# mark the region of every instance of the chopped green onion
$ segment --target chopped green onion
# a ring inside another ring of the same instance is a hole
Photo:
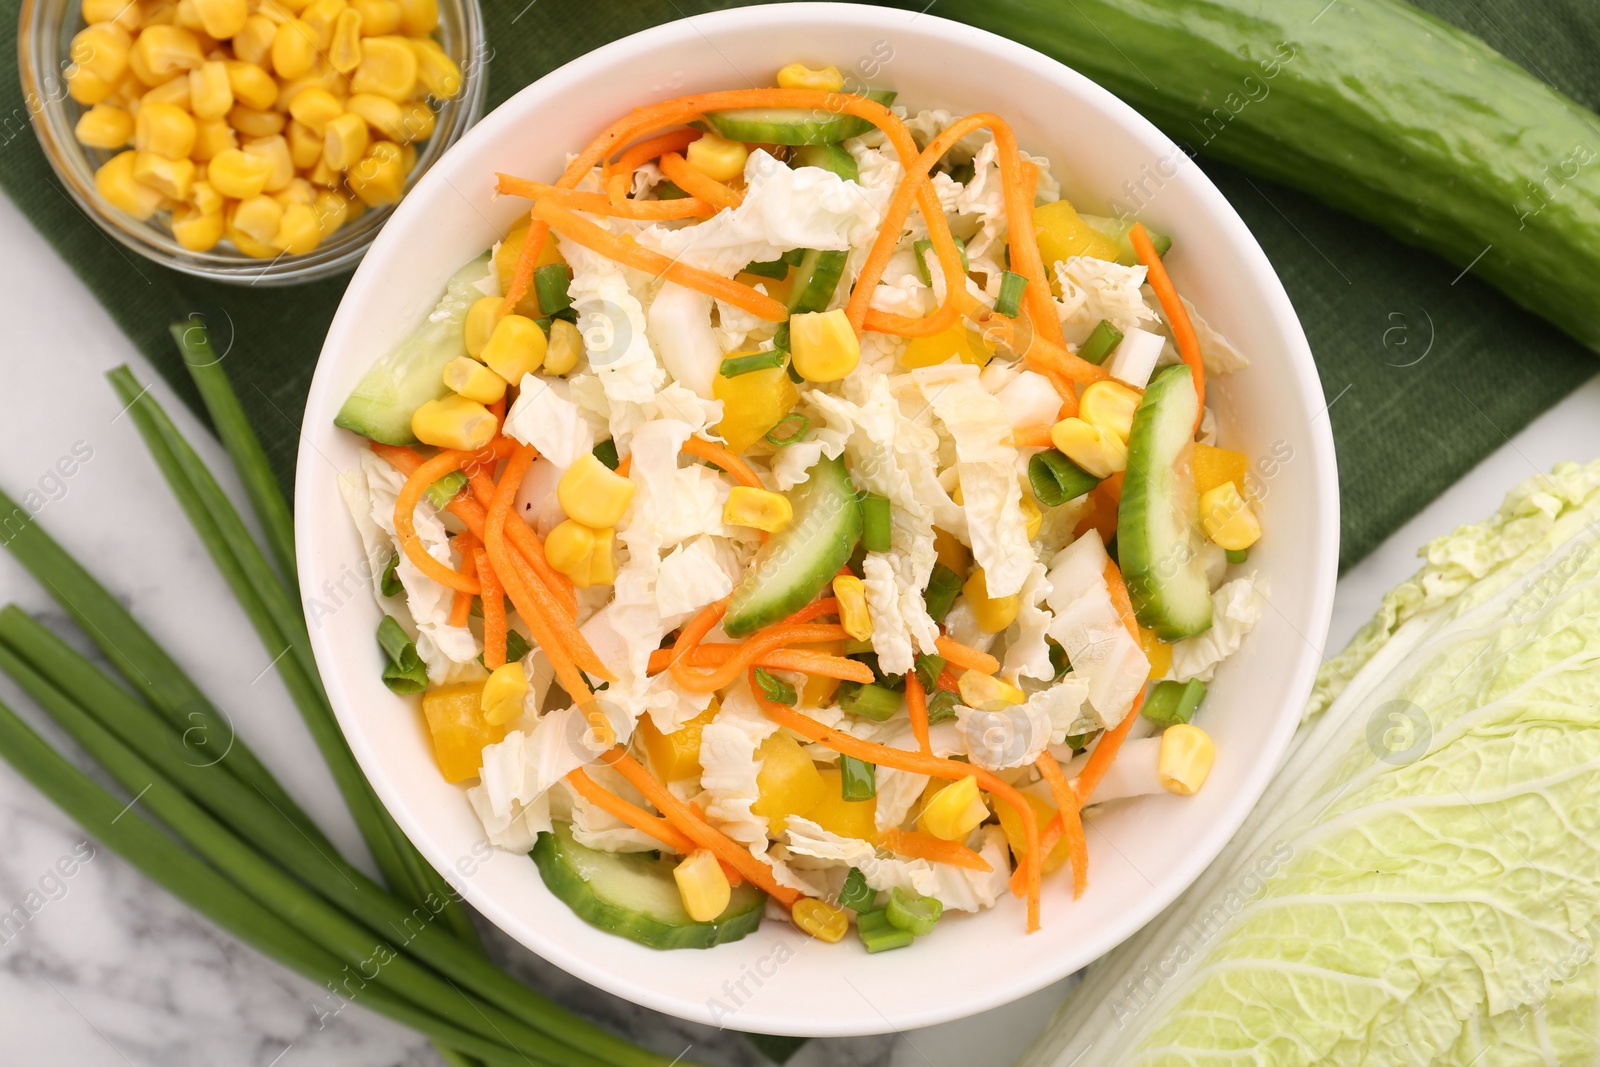
[[[859,717],[881,722],[886,721],[899,711],[902,701],[900,693],[876,684],[865,684],[857,682],[842,682],[837,691],[838,704],[841,709]]]
[[[996,313],[1014,319],[1021,312],[1021,303],[1027,284],[1027,278],[1009,270],[1002,273],[1001,282],[994,309]]]
[[[596,444],[592,450],[592,454],[611,470],[615,471],[620,463],[620,459],[614,438],[608,438]]]
[[[927,699],[927,717],[930,725],[954,718],[956,714],[955,708],[959,701],[957,694],[945,689],[940,689],[931,693]]]
[[[397,578],[396,571],[401,555],[397,552],[392,555],[381,576],[380,583],[380,591],[384,597],[393,597],[399,595],[403,592],[403,587]]]
[[[911,892],[897,886],[891,890],[884,916],[891,926],[916,936],[924,936],[931,933],[942,914],[942,903],[936,898]]]
[[[407,695],[418,693],[426,689],[428,683],[426,671],[414,644],[394,617],[386,614],[377,629],[377,639],[388,661],[382,673],[382,680],[386,686],[398,694]]]
[[[780,280],[786,278],[790,266],[781,258],[773,261],[753,261],[744,267],[742,273]]]
[[[1101,481],[1087,472],[1058,450],[1047,449],[1036,454],[1030,459],[1028,469],[1029,482],[1036,498],[1047,507],[1055,507],[1088,492]]]
[[[885,497],[874,494],[866,494],[861,501],[863,524],[862,542],[868,552],[888,552],[891,548],[891,509],[889,500]]]
[[[903,692],[905,685],[905,676],[888,674],[882,671],[877,654],[872,649],[869,642],[861,642],[868,647],[858,650],[846,649],[847,657],[868,666],[875,676],[875,684],[882,688],[898,693]]]
[[[1095,365],[1101,365],[1120,343],[1124,334],[1108,320],[1101,319],[1077,351],[1078,357]]]
[[[463,471],[457,470],[443,476],[429,486],[426,492],[426,498],[435,509],[444,510],[468,482],[468,477]]]
[[[791,411],[781,419],[765,436],[765,440],[772,444],[780,447],[795,443],[803,437],[809,428],[809,419],[804,415]]]
[[[847,755],[841,755],[839,765],[841,776],[841,794],[843,800],[852,802],[872,800],[876,797],[875,765]]]
[[[927,256],[933,252],[932,243],[930,239],[921,239],[914,242],[913,246],[917,269],[924,285],[932,286],[932,276],[927,260]],[[959,237],[951,236],[959,252],[963,272],[969,271],[970,267],[964,241]]]
[[[949,165],[947,172],[952,180],[963,185],[969,183],[975,176],[975,164],[971,160],[961,163]]]
[[[1206,692],[1206,684],[1197,678],[1184,682],[1168,680],[1159,682],[1154,686],[1142,709],[1142,714],[1156,724],[1163,727],[1190,722]]]
[[[655,186],[655,192],[658,199],[664,201],[689,198],[689,194],[670,180],[666,180]]]
[[[506,639],[506,646],[505,661],[509,663],[521,661],[531,651],[532,646],[522,634],[516,630],[508,628]],[[476,659],[480,666],[486,666],[482,652]]]
[[[946,665],[946,660],[940,656],[934,655],[918,654],[915,660],[915,672],[925,692],[932,693],[937,687],[937,683]]]
[[[764,696],[769,700],[792,707],[797,703],[798,697],[795,687],[789,683],[777,678],[759,666],[755,671],[755,679]]]
[[[1047,648],[1051,666],[1054,673],[1054,677],[1058,679],[1070,669],[1071,665],[1064,648],[1058,643],[1052,639],[1047,638]]]
[[[561,263],[552,263],[536,268],[534,275],[534,286],[540,310],[547,315],[554,316],[572,306],[569,290],[570,279],[567,266]]]
[[[781,367],[785,360],[785,352],[774,350],[750,353],[726,358],[721,362],[718,373],[724,378],[732,378],[751,372]]]
[[[1064,738],[1064,744],[1076,752],[1084,750],[1101,731],[1091,731],[1086,733],[1077,735],[1069,735]]]
[[[773,337],[774,351],[786,353],[790,350],[790,323],[786,320],[778,325]],[[797,382],[802,380],[791,364],[789,371],[791,379]]]
[[[929,615],[937,623],[942,623],[962,588],[963,578],[942,563],[935,563],[924,593],[924,597]]]
[[[1226,559],[1229,564],[1241,564],[1247,561],[1249,556],[1249,549],[1241,549],[1237,550],[1229,549],[1225,551]]]
[[[837,905],[859,912],[871,911],[876,898],[876,891],[869,886],[862,871],[858,868],[852,867],[842,885],[837,898]]]
[[[860,640],[852,638],[846,638],[843,651],[846,656],[853,657],[865,654],[873,654],[874,650],[870,640]]]
[[[857,924],[858,934],[868,954],[906,947],[914,941],[914,935],[891,924],[887,917],[887,908],[858,913]]]

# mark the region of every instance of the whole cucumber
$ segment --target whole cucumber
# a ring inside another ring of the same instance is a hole
[[[1600,351],[1600,117],[1538,80],[1470,34],[1395,0],[944,0],[936,13],[994,31],[1049,54],[1110,89],[1160,126],[1185,152],[1206,154],[1300,189],[1470,270],[1594,350]],[[1155,196],[1150,175],[1129,175],[1133,183],[1114,193],[1113,211],[1136,211]]]

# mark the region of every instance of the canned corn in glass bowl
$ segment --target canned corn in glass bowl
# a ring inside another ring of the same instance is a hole
[[[23,0],[19,30],[19,65],[24,98],[41,146],[70,196],[113,240],[158,263],[188,274],[236,284],[289,285],[353,268],[400,198],[481,114],[488,77],[481,13],[474,0]]]

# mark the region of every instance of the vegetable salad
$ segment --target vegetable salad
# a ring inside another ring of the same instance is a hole
[[[1262,529],[1249,498],[1248,457],[1227,447],[1205,403],[1207,380],[1247,362],[1176,293],[1161,260],[1172,241],[1133,220],[1085,216],[1063,199],[1050,161],[1023,151],[1002,117],[907,110],[882,88],[847,92],[836,69],[779,71],[776,88],[713,92],[641,107],[608,128],[555,176],[496,175],[498,193],[532,201],[529,219],[454,276],[428,320],[359,383],[337,420],[372,443],[342,484],[387,615],[379,634],[389,687],[417,695],[442,774],[463,786],[494,845],[531,853],[550,889],[589,922],[654,947],[711,947],[779,916],[824,942],[855,933],[869,953],[902,947],[931,932],[945,912],[979,912],[1015,895],[1035,930],[1043,892],[1082,893],[1090,875],[1080,813],[1092,803],[1202,788],[1215,754],[1196,718],[1213,672],[1259,620],[1264,594],[1244,565]]]

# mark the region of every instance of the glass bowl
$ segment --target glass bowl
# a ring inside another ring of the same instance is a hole
[[[289,286],[353,269],[391,213],[394,205],[370,210],[341,227],[309,253],[265,259],[249,257],[224,241],[205,253],[182,249],[167,228],[165,211],[142,222],[112,206],[95,189],[94,172],[113,153],[80,145],[72,131],[84,108],[68,95],[66,82],[71,38],[81,29],[80,0],[23,0],[19,25],[19,67],[23,98],[44,153],[75,203],[112,239],[152,261],[184,273],[231,284]],[[431,101],[438,115],[432,137],[416,143],[417,159],[405,185],[408,191],[438,158],[481,116],[487,85],[488,50],[478,0],[439,0],[439,25],[433,36],[462,69],[463,89],[447,101]]]

